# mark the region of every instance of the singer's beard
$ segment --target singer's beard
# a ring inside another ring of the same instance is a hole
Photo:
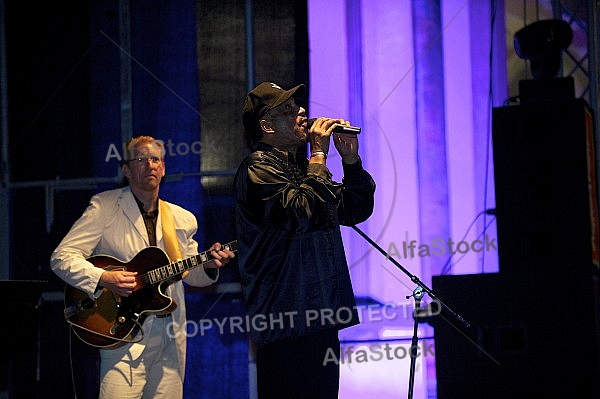
[[[299,144],[306,144],[308,141],[308,131],[306,127],[301,125],[296,125],[294,129],[294,133],[297,138],[298,138],[299,142]]]

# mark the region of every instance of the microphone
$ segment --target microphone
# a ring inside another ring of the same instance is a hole
[[[342,125],[340,124],[335,124],[334,127],[333,132],[336,133],[355,134],[353,135],[360,134],[361,132],[361,128],[359,127]],[[307,130],[311,130],[310,129],[316,120],[318,118],[312,118],[307,121]]]

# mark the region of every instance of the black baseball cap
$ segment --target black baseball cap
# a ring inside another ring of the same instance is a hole
[[[259,122],[267,111],[285,102],[296,94],[303,94],[305,91],[305,84],[298,85],[289,90],[285,90],[277,84],[270,82],[262,82],[247,94],[243,110],[243,123],[246,130],[253,131],[257,127]]]

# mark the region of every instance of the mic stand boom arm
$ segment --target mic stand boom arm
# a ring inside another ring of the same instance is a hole
[[[416,276],[412,274],[404,267],[392,257],[376,243],[356,226],[350,226],[390,261],[409,277],[411,281],[420,287],[433,299],[444,309],[453,317],[462,323],[465,327],[469,328],[470,324],[464,318],[454,311],[449,307],[435,295],[433,291],[429,288]]]

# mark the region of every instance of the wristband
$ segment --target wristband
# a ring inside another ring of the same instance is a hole
[[[321,155],[322,156],[326,159],[327,159],[327,154],[322,151],[315,151],[311,153],[311,158],[315,156]]]

